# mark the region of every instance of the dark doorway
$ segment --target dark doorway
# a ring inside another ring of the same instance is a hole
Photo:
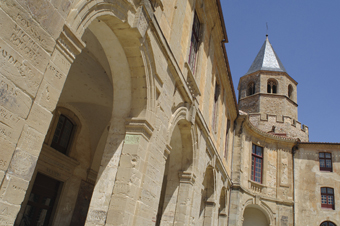
[[[25,209],[23,217],[20,223],[20,226],[47,226],[49,225],[55,202],[56,204],[56,199],[58,195],[58,192],[62,183],[56,180],[42,174],[38,173],[37,175],[31,192],[29,198],[27,205]]]

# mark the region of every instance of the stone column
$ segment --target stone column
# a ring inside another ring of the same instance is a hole
[[[179,178],[180,182],[177,201],[176,208],[174,224],[176,226],[181,226],[190,225],[191,209],[192,209],[193,199],[193,190],[194,192],[193,186],[195,182],[196,177],[194,173],[185,171],[183,171],[179,173]]]
[[[107,215],[112,195],[113,188],[114,186],[123,147],[126,142],[130,137],[126,135],[125,126],[125,118],[121,117],[114,117],[111,121],[110,129],[102,157],[101,164],[98,174],[89,209],[85,225],[87,226],[98,225],[105,225]]]
[[[218,226],[226,226],[227,224],[227,218],[228,216],[226,211],[224,209],[223,211],[219,213],[219,217],[218,220],[219,218],[218,222]]]
[[[212,199],[208,200],[207,200],[205,204],[204,218],[204,222],[203,225],[206,226],[213,226],[214,224],[214,212],[216,205],[215,201]]]
[[[108,201],[109,205],[107,213],[100,213],[107,215],[106,220],[106,225],[132,225],[135,215],[136,205],[140,195],[138,190],[141,186],[143,174],[145,174],[146,164],[148,157],[148,152],[149,140],[152,134],[153,128],[146,120],[141,120],[135,119],[130,121],[126,126],[126,133],[123,146],[122,146],[120,159],[117,160],[118,165],[117,174],[115,178],[108,177],[106,180],[113,180],[115,179],[112,193]],[[95,224],[86,224],[89,225],[105,225],[102,221]],[[144,213],[148,213],[149,208],[144,209]],[[90,216],[95,219],[95,215]]]

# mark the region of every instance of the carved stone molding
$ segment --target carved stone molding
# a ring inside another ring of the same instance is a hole
[[[190,91],[194,98],[195,98],[199,95],[200,96],[201,94],[199,90],[199,88],[194,77],[191,69],[188,63],[186,61],[185,65],[187,69],[188,73],[187,74],[187,80],[186,82]]]
[[[75,59],[76,55],[80,54],[82,50],[86,45],[81,39],[79,39],[67,25],[64,25],[63,30],[57,40],[57,43],[56,48],[58,48],[61,53],[63,53],[72,63]]]
[[[44,143],[38,162],[38,169],[39,171],[56,179],[61,181],[65,181],[72,175],[74,170],[79,164],[77,161],[57,151],[49,146],[45,144]]]
[[[187,171],[180,171],[179,174],[180,183],[187,183],[193,185],[195,183],[196,177],[194,173]]]
[[[126,122],[126,133],[129,134],[137,134],[141,135],[147,139],[148,140],[150,139],[154,130],[154,129],[150,123],[147,120],[143,119],[128,119]]]

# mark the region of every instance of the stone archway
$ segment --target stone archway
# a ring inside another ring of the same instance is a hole
[[[265,211],[263,211],[261,207],[251,204],[253,205],[248,205],[245,209],[243,215],[243,226],[269,226],[270,224],[270,220],[268,216],[266,215]]]
[[[172,134],[170,142],[171,150],[166,161],[160,197],[156,222],[156,226],[174,225],[172,224],[181,225],[188,225],[189,223],[192,200],[188,199],[193,191],[193,185],[195,181],[195,176],[192,171],[193,165],[193,147],[191,129],[191,124],[177,114],[174,114],[180,117],[175,117],[176,124],[171,126]]]
[[[123,150],[123,145],[126,138],[126,122],[134,127],[143,127],[148,110],[152,109],[154,99],[151,85],[153,82],[152,71],[146,69],[145,64],[153,62],[143,52],[146,48],[140,46],[149,45],[145,36],[147,25],[137,22],[144,19],[143,14],[139,13],[141,9],[135,9],[131,3],[121,0],[122,1],[109,2],[79,1],[68,17],[54,51],[50,68],[55,63],[62,73],[69,74],[67,79],[74,80],[73,84],[82,83],[85,77],[74,78],[74,69],[77,62],[84,65],[84,73],[90,72],[91,68],[86,68],[86,59],[93,58],[92,63],[98,63],[102,73],[107,75],[105,82],[97,76],[98,81],[103,81],[106,86],[111,86],[111,95],[99,94],[89,92],[83,87],[82,92],[77,92],[80,88],[66,88],[70,83],[66,82],[59,104],[73,108],[77,108],[79,114],[89,122],[84,124],[83,129],[87,129],[88,139],[82,139],[90,144],[90,150],[83,153],[76,158],[74,174],[83,175],[85,182],[89,176],[95,185],[93,196],[87,221],[97,224],[105,224],[114,186],[119,163]],[[74,208],[74,199],[72,203],[68,203],[63,210],[69,214],[58,223],[65,225],[70,222]],[[79,182],[66,185],[72,193],[65,195],[77,197]],[[90,50],[91,46],[100,46],[101,53]],[[152,132],[152,126],[148,124],[148,129],[145,133],[148,138]],[[135,148],[138,149],[139,143],[134,140]],[[77,165],[86,165],[87,168],[79,168]],[[64,84],[61,80],[58,84],[61,88]],[[94,84],[90,82],[89,88],[93,88]],[[67,178],[62,181],[67,184]],[[105,107],[101,102],[106,101]],[[55,216],[61,215],[57,211]],[[79,97],[81,93],[86,95]],[[98,127],[94,131],[93,127]],[[95,38],[96,43],[92,42]]]

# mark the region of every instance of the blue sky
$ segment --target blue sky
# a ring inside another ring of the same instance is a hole
[[[298,120],[309,127],[310,141],[325,142],[340,142],[340,98],[340,0],[334,0],[221,0],[229,42],[226,46],[236,94],[239,78],[245,74],[248,70],[265,40],[266,30],[266,21],[268,25],[269,40],[288,73],[292,77],[299,83],[297,89],[298,105]]]

